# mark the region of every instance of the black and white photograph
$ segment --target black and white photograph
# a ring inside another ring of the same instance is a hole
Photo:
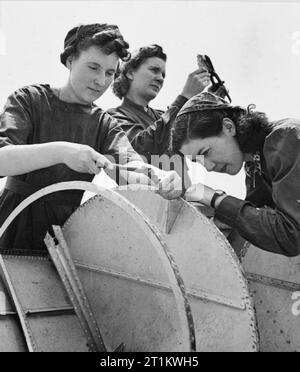
[[[201,367],[200,352],[300,352],[300,1],[181,0],[123,0],[0,1],[0,352],[97,352],[97,367],[135,368],[152,367]]]

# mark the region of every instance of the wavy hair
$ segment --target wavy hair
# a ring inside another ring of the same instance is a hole
[[[131,70],[135,70],[148,58],[157,57],[165,61],[167,60],[167,56],[163,51],[162,47],[156,44],[145,46],[140,48],[132,54],[131,58],[126,62],[122,64],[115,77],[112,87],[114,93],[117,97],[121,99],[125,97],[130,87],[130,81],[127,76],[127,72],[131,69]]]
[[[85,50],[89,47],[95,45],[101,48],[104,53],[108,55],[115,51],[121,60],[126,61],[130,58],[130,54],[128,50],[129,44],[124,39],[117,25],[101,24],[96,23],[94,24],[82,25],[72,28],[67,34],[64,41],[64,50],[60,55],[61,62],[65,65],[68,57],[73,56],[77,57],[81,51]]]
[[[249,105],[247,109],[236,107],[221,109],[213,109],[193,112],[184,114],[177,117],[171,130],[170,149],[173,153],[179,151],[184,142],[188,140],[218,136],[222,131],[224,118],[228,118],[232,120],[236,127],[236,137],[242,153],[249,153],[253,154],[262,148],[265,140],[266,135],[270,132],[272,125],[269,121],[265,113],[254,111],[256,105]]]

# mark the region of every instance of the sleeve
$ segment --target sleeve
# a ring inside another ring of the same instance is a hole
[[[187,100],[184,96],[179,95],[176,99],[161,116],[161,117],[146,129],[144,129],[142,125],[138,124],[125,115],[117,112],[114,116],[118,121],[122,127],[130,141],[134,149],[140,154],[144,155],[149,160],[152,155],[156,155],[163,154],[168,148],[171,128],[178,112]]]
[[[272,180],[272,196],[276,206],[274,209],[267,207],[258,208],[249,202],[240,200],[236,198],[228,196],[222,201],[216,210],[216,218],[229,225],[237,229],[241,236],[262,249],[271,252],[292,257],[300,254],[300,139],[300,127],[277,129],[268,136],[265,143],[264,152],[266,161]]]
[[[19,90],[9,96],[2,112],[0,116],[0,148],[9,145],[14,145],[27,144],[30,134],[32,130],[32,124],[31,101],[29,96],[25,90]]]
[[[108,114],[105,114],[104,120],[106,120],[108,125],[106,126],[108,127],[101,151],[102,154],[106,156],[108,155],[113,157],[116,163],[123,164],[134,161],[143,161],[141,157],[135,151],[132,147],[125,133],[122,129],[117,120],[113,118]]]

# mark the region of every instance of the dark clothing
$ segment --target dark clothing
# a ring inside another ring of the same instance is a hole
[[[105,155],[112,155],[118,163],[141,160],[132,148],[125,134],[114,119],[95,105],[89,106],[64,102],[56,97],[49,85],[35,85],[22,88],[11,95],[8,99],[0,118],[0,147],[10,145],[37,144],[58,141],[65,141],[89,145],[97,151]],[[71,214],[80,204],[83,192],[73,190],[51,194],[35,202],[24,210],[8,229],[0,241],[1,249],[12,250],[45,250],[44,239],[46,231],[50,229],[51,225],[62,225]],[[69,181],[92,181],[94,175],[81,173],[72,170],[62,163],[57,165],[35,171],[22,175],[13,177],[14,181],[26,182],[31,189],[39,189],[55,183]],[[17,182],[10,182],[4,190],[0,199],[0,225],[21,201],[25,199],[25,195],[14,187]],[[120,147],[128,149],[127,153],[122,151],[121,160],[118,155]]]
[[[295,119],[286,119],[273,123],[273,128],[266,137],[263,148],[260,153],[261,172],[255,176],[247,176],[246,182],[247,188],[247,195],[245,201],[229,196],[222,201],[216,210],[215,217],[219,220],[237,229],[240,235],[263,250],[287,256],[296,256],[300,254],[300,121]]]
[[[138,105],[126,98],[125,98],[120,106],[114,109],[107,110],[109,114],[116,118],[129,139],[132,146],[139,154],[145,156],[150,163],[151,155],[161,155],[167,152],[169,145],[171,127],[175,119],[178,112],[187,100],[184,96],[179,95],[173,103],[168,108],[166,112],[165,112],[148,107],[146,112],[143,106]]]

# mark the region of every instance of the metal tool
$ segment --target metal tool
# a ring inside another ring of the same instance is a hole
[[[199,68],[207,69],[208,73],[210,74],[210,78],[212,85],[210,89],[211,92],[216,94],[223,98],[227,97],[230,103],[232,101],[230,96],[229,95],[228,91],[224,85],[225,81],[222,81],[218,74],[216,72],[212,63],[211,59],[206,55],[199,55],[201,54],[197,55],[197,60]]]

